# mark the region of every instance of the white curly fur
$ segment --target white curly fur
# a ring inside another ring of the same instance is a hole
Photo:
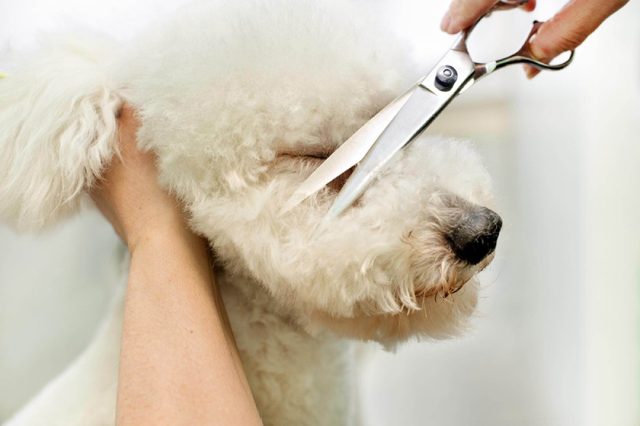
[[[314,232],[337,191],[329,187],[283,216],[280,207],[319,162],[307,154],[328,154],[417,76],[415,67],[399,70],[408,55],[400,41],[360,6],[334,1],[253,0],[240,2],[204,2],[192,6],[116,55],[93,43],[73,42],[43,49],[43,59],[28,60],[0,85],[0,216],[23,228],[41,228],[73,210],[84,190],[94,182],[114,152],[115,117],[122,98],[135,107],[141,119],[140,146],[157,152],[161,183],[185,203],[194,230],[209,238],[217,257],[217,281],[222,288],[247,373],[265,424],[282,425],[346,424],[348,415],[349,362],[346,345],[327,331],[392,346],[412,336],[447,337],[463,329],[476,304],[477,286],[473,278],[493,257],[473,265],[458,261],[444,237],[466,206],[491,203],[490,179],[469,143],[423,136],[397,156],[357,204],[320,233]],[[61,378],[40,398],[72,400],[80,408],[86,398],[74,391],[74,379]],[[34,424],[32,419],[49,418],[49,424],[73,424],[73,420],[47,417],[41,401],[26,408],[13,424]],[[113,357],[82,367],[85,374],[111,367],[118,361]],[[109,424],[113,417],[104,416],[83,424]],[[109,338],[117,346],[117,333]],[[113,404],[112,393],[104,404]]]
[[[18,64],[11,72],[11,78],[0,82],[0,217],[22,230],[37,230],[56,222],[77,209],[85,188],[91,185],[113,154],[117,112],[122,104],[107,76],[106,60],[113,57],[113,44],[94,36],[89,46],[70,37],[54,37],[38,51],[14,59]]]

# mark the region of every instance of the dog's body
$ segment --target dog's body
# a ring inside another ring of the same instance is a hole
[[[349,347],[336,335],[393,344],[414,336],[446,337],[461,330],[475,307],[478,288],[472,277],[490,262],[495,241],[477,260],[464,251],[477,236],[497,236],[499,221],[485,206],[492,201],[489,179],[476,154],[465,143],[422,137],[397,156],[362,199],[319,236],[313,233],[335,195],[338,182],[284,215],[279,212],[286,199],[322,159],[418,76],[419,70],[398,71],[398,64],[408,62],[401,43],[357,8],[342,4],[276,0],[196,5],[121,52],[108,44],[67,42],[47,48],[45,56],[26,61],[0,84],[0,215],[20,228],[38,229],[73,213],[114,153],[117,112],[125,100],[136,109],[141,120],[139,145],[157,152],[161,183],[186,205],[193,229],[209,239],[217,257],[216,283],[221,287],[245,368],[261,414],[266,425],[337,425],[351,422]],[[117,303],[106,326],[87,353],[9,424],[83,424],[113,424],[121,306]]]

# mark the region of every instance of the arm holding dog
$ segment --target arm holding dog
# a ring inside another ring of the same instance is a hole
[[[167,424],[257,425],[261,422],[241,364],[222,301],[215,286],[209,262],[206,242],[188,230],[179,204],[157,185],[153,153],[139,151],[135,144],[136,120],[132,111],[125,106],[119,119],[119,156],[115,156],[92,195],[100,209],[128,245],[131,255],[131,263],[125,308],[117,403],[117,425]]]

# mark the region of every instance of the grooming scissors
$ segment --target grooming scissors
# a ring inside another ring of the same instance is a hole
[[[525,4],[528,0],[500,0],[471,26],[462,32],[453,45],[429,73],[402,95],[391,102],[341,145],[305,180],[284,205],[282,212],[288,211],[319,190],[346,171],[357,164],[355,169],[338,194],[324,220],[337,217],[358,199],[393,156],[425,130],[451,101],[481,78],[507,65],[526,63],[543,70],[560,70],[569,65],[574,55],[573,49],[564,62],[552,65],[535,59],[530,50],[530,40],[537,32],[543,22],[534,21],[532,28],[520,50],[501,59],[486,63],[478,63],[473,60],[467,50],[467,39],[478,23],[494,11],[512,9]]]

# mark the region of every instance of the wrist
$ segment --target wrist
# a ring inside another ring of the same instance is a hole
[[[143,242],[167,233],[177,233],[187,229],[187,224],[182,210],[177,202],[164,193],[160,193],[157,197],[144,195],[135,199],[129,199],[113,203],[120,207],[114,212],[115,220],[121,230],[121,236],[130,251]]]
[[[210,270],[210,264],[208,246],[205,240],[193,232],[183,223],[173,223],[169,226],[165,225],[154,228],[148,227],[149,231],[143,234],[139,234],[137,239],[130,242],[129,247],[131,262],[131,271],[146,271],[145,273],[156,277],[156,283],[178,282],[188,283],[193,282],[201,283],[209,280],[184,280],[185,276],[183,272],[177,276],[173,274],[177,269],[188,270],[199,275]],[[156,265],[156,267],[149,269],[149,265]]]
[[[163,250],[172,246],[181,241],[192,241],[196,236],[191,232],[182,216],[178,215],[165,215],[161,217],[155,216],[141,224],[132,227],[124,233],[126,245],[132,255],[137,252],[148,248],[154,250]]]

